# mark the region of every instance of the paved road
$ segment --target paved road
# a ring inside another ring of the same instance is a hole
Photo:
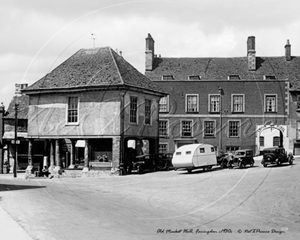
[[[158,172],[140,175],[118,176],[112,176],[104,174],[98,178],[67,179],[63,178],[45,179],[41,178],[33,179],[25,179],[20,173],[15,180],[12,175],[0,175],[0,208],[1,232],[12,233],[11,229],[3,229],[3,220],[8,225],[20,231],[19,235],[29,238],[42,240],[113,239],[241,239],[299,239],[300,233],[300,159],[296,159],[295,164],[263,168],[257,160],[254,168],[236,169],[223,169],[215,168],[210,172],[196,171],[189,174],[183,171]],[[18,224],[18,228],[10,223]]]

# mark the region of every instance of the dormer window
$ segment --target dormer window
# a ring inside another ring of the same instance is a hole
[[[276,76],[274,75],[264,75],[264,80],[275,80],[276,78]]]
[[[201,80],[201,76],[197,75],[190,75],[189,77],[188,75],[188,80]]]
[[[241,80],[240,75],[232,74],[234,75],[229,75],[228,78],[228,80],[240,80],[240,78]]]
[[[174,80],[174,76],[172,75],[163,75],[162,78],[162,80]]]

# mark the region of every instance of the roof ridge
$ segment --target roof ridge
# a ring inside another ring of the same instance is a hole
[[[109,48],[110,55],[111,53],[112,58],[117,70],[117,72],[121,80],[122,84],[125,84],[122,76],[120,72],[120,70],[115,58],[115,57],[112,52],[113,51],[111,47],[107,47]]]

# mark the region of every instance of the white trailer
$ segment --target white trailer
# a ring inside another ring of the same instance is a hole
[[[182,146],[181,147],[177,149],[173,155],[172,162],[172,164],[175,169],[175,170],[180,169],[186,169],[189,173],[194,169],[201,168],[205,171],[206,171],[212,168],[212,166],[217,165],[217,161],[216,154],[214,146],[213,146],[209,144],[190,144]]]

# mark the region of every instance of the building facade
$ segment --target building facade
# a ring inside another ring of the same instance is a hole
[[[134,149],[138,156],[146,150],[150,153],[156,153],[158,149],[158,107],[160,98],[166,95],[163,91],[128,63],[124,58],[109,47],[104,48],[81,49],[44,77],[23,91],[29,98],[28,131],[27,137],[29,142],[28,158],[28,171],[32,166],[31,156],[34,151],[32,142],[40,138],[45,141],[44,154],[47,163],[53,169],[59,170],[63,167],[74,168],[75,161],[84,162],[84,170],[88,172],[91,161],[107,160],[114,170],[126,162],[125,156],[127,151]]]
[[[247,43],[247,56],[230,58],[167,58],[156,55],[154,51],[154,40],[149,33],[146,42],[146,63],[145,75],[170,95],[160,100],[160,121],[159,125],[160,139],[160,152],[173,152],[182,145],[192,143],[208,143],[213,145],[220,151],[224,152],[247,148],[251,148],[258,154],[264,148],[274,146],[284,146],[288,152],[298,152],[298,143],[295,128],[299,133],[299,116],[297,110],[295,96],[292,91],[298,82],[299,76],[300,57],[291,56],[291,46],[288,41],[285,47],[286,51],[285,56],[279,57],[262,57],[256,56],[255,45],[255,37],[249,37]]]

